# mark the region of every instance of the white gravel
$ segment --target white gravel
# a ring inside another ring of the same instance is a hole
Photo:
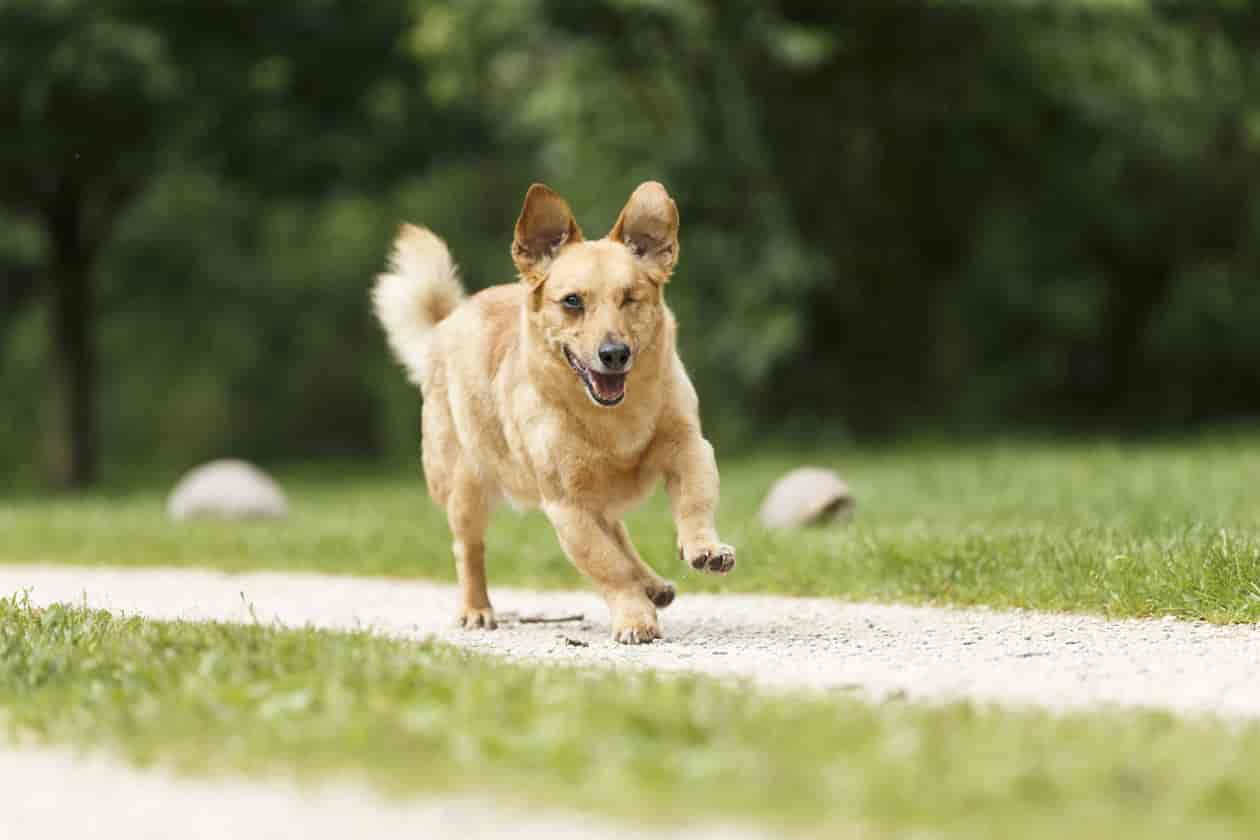
[[[768,837],[731,826],[636,828],[572,813],[525,811],[478,799],[386,801],[367,789],[343,782],[303,788],[289,783],[188,779],[158,770],[138,771],[99,757],[79,757],[67,752],[0,751],[0,789],[4,792],[0,814],[0,838],[55,840],[176,840],[404,840],[459,840],[509,836],[516,840],[586,840],[593,837],[626,840],[668,837],[686,840],[746,840]]]
[[[584,613],[584,623],[508,624],[495,631],[463,631],[450,626],[455,598],[452,586],[425,582],[277,573],[228,574],[188,570],[134,570],[58,567],[1,567],[0,595],[26,590],[37,604],[66,601],[153,617],[268,622],[336,628],[367,628],[395,636],[432,637],[503,657],[568,664],[685,671],[753,681],[763,687],[837,690],[878,699],[889,695],[928,701],[963,699],[1064,710],[1111,705],[1138,706],[1240,718],[1260,717],[1260,630],[1254,625],[1219,626],[1170,620],[1110,621],[1092,617],[978,609],[947,609],[760,596],[688,595],[684,579],[678,601],[662,614],[666,639],[648,646],[626,647],[610,641],[605,607],[593,593],[492,589],[492,598],[500,613],[559,615]]]

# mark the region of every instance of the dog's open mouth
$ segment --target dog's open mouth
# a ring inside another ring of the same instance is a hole
[[[626,373],[602,373],[594,370],[584,364],[565,345],[564,352],[568,363],[583,381],[590,397],[600,405],[610,407],[619,404],[625,397]]]

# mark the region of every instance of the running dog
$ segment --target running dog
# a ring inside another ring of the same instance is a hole
[[[543,510],[568,557],[593,582],[609,607],[613,638],[627,644],[647,643],[662,636],[656,610],[672,603],[676,590],[639,557],[621,517],[645,498],[663,477],[670,499],[680,555],[693,569],[724,575],[735,566],[735,550],[719,540],[714,523],[720,484],[713,449],[701,432],[696,392],[675,349],[676,322],[662,294],[678,260],[679,213],[663,185],[646,181],[633,192],[610,232],[602,240],[585,240],[567,202],[544,184],[534,184],[527,192],[510,247],[519,282],[493,286],[467,298],[445,243],[426,228],[404,224],[395,242],[387,273],[379,276],[371,296],[393,352],[422,392],[422,461],[430,496],[445,510],[451,531],[460,593],[458,621],[468,628],[494,628],[496,623],[486,584],[483,537],[493,505],[502,498],[519,508]]]

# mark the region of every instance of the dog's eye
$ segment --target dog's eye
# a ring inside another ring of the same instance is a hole
[[[631,296],[626,296],[622,302],[622,306],[631,306],[637,303],[637,299]]]
[[[576,294],[568,294],[560,301],[565,308],[576,311],[580,311],[583,307],[583,302],[580,296]]]

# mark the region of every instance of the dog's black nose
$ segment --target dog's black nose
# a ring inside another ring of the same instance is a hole
[[[629,362],[631,355],[631,349],[627,344],[619,342],[606,342],[599,347],[598,356],[601,362],[608,371],[617,372],[625,369]]]

